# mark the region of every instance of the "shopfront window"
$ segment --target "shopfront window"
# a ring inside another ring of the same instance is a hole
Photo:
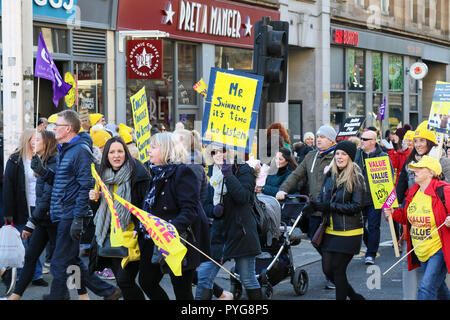
[[[374,53],[376,52],[372,53],[372,82],[373,86],[372,90],[375,91],[382,91],[382,57],[381,53]]]
[[[163,42],[163,79],[127,79],[127,88],[126,92],[127,96],[126,103],[126,113],[127,125],[134,127],[130,97],[137,93],[142,87],[146,87],[146,92],[149,115],[151,124],[163,124],[168,128],[173,128],[173,119],[174,121],[173,108],[174,103],[173,99],[174,57],[174,42],[165,40]]]
[[[394,55],[390,55],[389,58],[389,91],[398,92],[403,92],[403,60],[402,56]]]
[[[215,46],[215,68],[230,69],[249,70],[253,70],[253,51],[251,50],[231,47]]]
[[[383,94],[381,93],[373,93],[372,98],[372,111],[367,120],[369,124],[370,123],[379,130],[380,128],[379,122],[377,121],[379,110],[380,107],[383,100]]]
[[[96,63],[74,62],[74,69],[78,82],[78,108],[89,111],[87,113],[99,113],[104,114],[103,91],[103,83],[104,65]]]
[[[347,68],[348,90],[365,90],[365,72],[364,55],[364,51],[352,49],[348,49]]]
[[[332,47],[331,50],[331,82],[330,86],[331,90],[345,90],[344,75],[344,67],[345,63],[344,56],[344,49],[340,48]]]
[[[193,88],[193,84],[194,84],[198,81],[196,73],[197,68],[196,57],[196,49],[195,45],[179,43],[178,46],[178,104],[183,105],[197,105],[197,94]]]
[[[390,94],[389,97],[389,128],[392,129],[396,129],[396,128],[403,120],[403,95],[399,94]]]
[[[365,94],[363,93],[349,93],[348,96],[349,111],[348,114],[349,117],[360,116],[364,116],[365,112],[364,113],[365,99]]]
[[[33,26],[33,41],[34,51],[37,51],[37,49],[39,38],[39,33],[42,33],[43,38],[50,53],[68,53],[68,31],[63,29],[49,28],[50,27]]]

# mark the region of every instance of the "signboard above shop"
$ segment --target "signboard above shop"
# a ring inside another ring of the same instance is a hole
[[[253,48],[254,30],[254,24],[264,16],[270,16],[272,20],[280,20],[279,11],[230,1],[210,0],[154,0],[150,2],[146,0],[119,1],[117,24],[117,30],[157,30],[169,33],[170,38],[200,42],[249,48]],[[148,16],[155,17],[149,20]]]

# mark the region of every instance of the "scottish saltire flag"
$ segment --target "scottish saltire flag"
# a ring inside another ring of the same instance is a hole
[[[72,87],[72,86],[66,83],[61,76],[56,66],[53,61],[47,48],[41,33],[40,33],[39,37],[35,69],[35,76],[40,78],[44,78],[52,81],[53,85],[53,102],[57,108],[59,100],[67,94]]]

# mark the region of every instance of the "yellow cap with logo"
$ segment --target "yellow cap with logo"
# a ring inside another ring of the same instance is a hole
[[[428,127],[428,121],[426,120],[427,121],[423,121],[417,128],[414,133],[414,137],[412,138],[423,138],[432,142],[435,144],[436,144],[436,135],[434,131],[428,130],[427,125]]]
[[[427,155],[424,155],[420,161],[416,163],[407,165],[410,169],[423,168],[427,168],[435,173],[439,176],[442,172],[442,168],[440,163],[439,162],[439,161],[434,158]]]

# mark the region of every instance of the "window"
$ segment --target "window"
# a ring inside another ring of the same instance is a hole
[[[168,128],[173,124],[173,109],[174,103],[173,99],[174,57],[174,42],[166,40],[163,40],[163,79],[127,79],[126,102],[126,113],[127,125],[134,127],[133,121],[130,97],[138,92],[145,85],[150,119],[151,124],[162,123]]]
[[[349,108],[348,115],[349,117],[360,116],[364,116],[365,114],[364,110],[365,102],[365,94],[363,93],[349,93],[348,96],[348,102]]]
[[[372,111],[370,115],[369,114],[367,118],[368,123],[372,123],[372,126],[374,126],[379,130],[380,128],[379,123],[377,120],[379,109],[383,100],[383,94],[381,93],[373,93],[372,98],[373,96],[372,103]]]
[[[403,95],[401,94],[389,94],[389,128],[391,129],[395,129],[400,122],[403,122]]]
[[[411,19],[413,23],[417,23],[418,21],[418,8],[417,1],[419,0],[411,0]]]
[[[344,48],[331,47],[331,81],[330,88],[333,90],[345,90],[344,75],[344,67],[345,63],[344,54]]]
[[[104,64],[75,62],[74,65],[74,70],[78,80],[78,105],[79,109],[83,109],[88,111],[88,113],[100,113],[104,114],[103,93],[103,74]]]
[[[218,46],[215,46],[215,67],[225,69],[253,70],[253,51],[251,50],[238,48]]]
[[[194,84],[198,81],[196,73],[196,47],[190,44],[178,43],[178,104],[185,105],[197,105],[197,94],[193,88],[193,84]]]
[[[37,48],[39,39],[39,33],[42,33],[43,38],[50,53],[68,53],[68,34],[67,30],[36,26],[33,26],[33,46],[34,46],[33,50],[37,52]]]
[[[372,86],[373,84],[372,90],[375,91],[382,91],[382,54],[380,53],[374,53],[376,52],[372,53]]]
[[[389,91],[399,92],[403,92],[403,61],[402,56],[392,55],[390,55],[389,58]]]
[[[348,49],[348,56],[347,60],[348,62],[347,67],[348,67],[347,71],[347,75],[348,85],[349,90],[365,90],[365,78],[364,55],[364,51],[352,49]]]

